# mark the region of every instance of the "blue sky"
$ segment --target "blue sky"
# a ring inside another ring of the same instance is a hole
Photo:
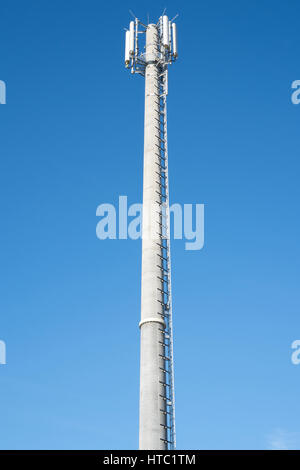
[[[7,365],[0,365],[0,449],[135,449],[138,439],[139,330],[141,242],[128,240],[100,240],[96,238],[96,207],[103,202],[116,203],[119,195],[128,195],[128,203],[141,202],[143,142],[143,78],[131,76],[123,67],[124,29],[130,20],[129,8],[141,18],[156,20],[165,6],[171,18],[178,12],[179,61],[170,71],[168,108],[171,202],[205,204],[205,247],[199,251],[186,251],[182,240],[172,242],[174,307],[177,436],[179,449],[300,448],[299,409],[300,366],[291,364],[291,342],[300,338],[299,259],[299,139],[300,107],[291,103],[291,82],[300,78],[299,53],[299,1],[262,0],[127,2],[12,0],[1,4],[0,51],[0,78],[7,84],[7,105],[0,105],[1,153],[0,169],[1,257],[0,338],[7,343]]]

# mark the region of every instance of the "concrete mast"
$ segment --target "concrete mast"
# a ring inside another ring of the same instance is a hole
[[[168,66],[177,59],[177,41],[176,24],[163,14],[157,24],[144,25],[136,18],[130,24],[125,34],[125,67],[145,77],[144,165],[143,186],[143,211],[142,272],[140,336],[140,403],[139,448],[149,450],[175,449],[176,445],[173,358],[172,298],[171,287],[170,233],[168,167],[167,122]],[[145,33],[145,53],[139,53],[139,44],[141,33]],[[144,30],[139,30],[140,25]]]
[[[160,180],[157,174],[160,163],[160,156],[158,150],[160,148],[159,115],[159,76],[161,72],[158,64],[159,40],[156,24],[149,24],[146,31],[145,108],[144,153],[143,205],[142,274],[141,320],[140,325],[141,334],[140,353],[140,422],[139,445],[140,449],[166,449],[166,419],[164,357],[164,340],[163,331],[165,324],[163,319],[162,296],[163,287],[161,279],[162,263],[160,246],[162,237],[161,220]]]

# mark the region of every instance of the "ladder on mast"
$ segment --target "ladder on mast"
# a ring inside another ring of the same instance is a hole
[[[170,242],[170,222],[169,199],[168,161],[167,122],[167,105],[168,83],[168,69],[166,65],[162,65],[160,76],[159,102],[160,116],[159,124],[160,144],[160,185],[161,191],[160,195],[161,213],[161,228],[162,232],[161,245],[161,271],[162,289],[163,301],[162,305],[163,309],[163,319],[166,327],[162,330],[164,339],[164,363],[165,383],[163,384],[165,388],[165,397],[166,409],[160,411],[166,415],[166,430],[167,437],[166,442],[168,449],[176,449],[175,410],[174,372],[173,357],[173,334],[172,311],[171,269]]]

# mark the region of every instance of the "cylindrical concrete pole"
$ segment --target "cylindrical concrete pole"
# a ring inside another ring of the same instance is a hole
[[[164,327],[162,303],[163,299],[162,292],[161,225],[160,213],[161,209],[160,164],[159,97],[159,79],[160,69],[157,63],[159,44],[157,25],[151,24],[147,26],[146,37],[145,103],[144,159],[143,192],[143,230],[142,253],[142,288],[140,329],[141,333],[140,362],[140,410],[139,449],[167,449],[166,419],[165,382],[164,338],[163,331]]]

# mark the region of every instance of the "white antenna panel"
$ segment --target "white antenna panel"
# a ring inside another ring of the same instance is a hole
[[[173,50],[173,54],[175,58],[178,57],[177,40],[177,28],[176,23],[172,23],[172,34]]]
[[[131,21],[130,24],[129,31],[130,35],[129,44],[129,53],[132,55],[134,55],[134,37],[134,21]]]
[[[168,49],[169,49],[169,21],[167,16],[165,14],[162,19],[163,21],[163,31],[162,38],[163,46]]]
[[[130,39],[130,32],[127,30],[125,34],[125,64],[127,67],[130,61],[129,45]]]

